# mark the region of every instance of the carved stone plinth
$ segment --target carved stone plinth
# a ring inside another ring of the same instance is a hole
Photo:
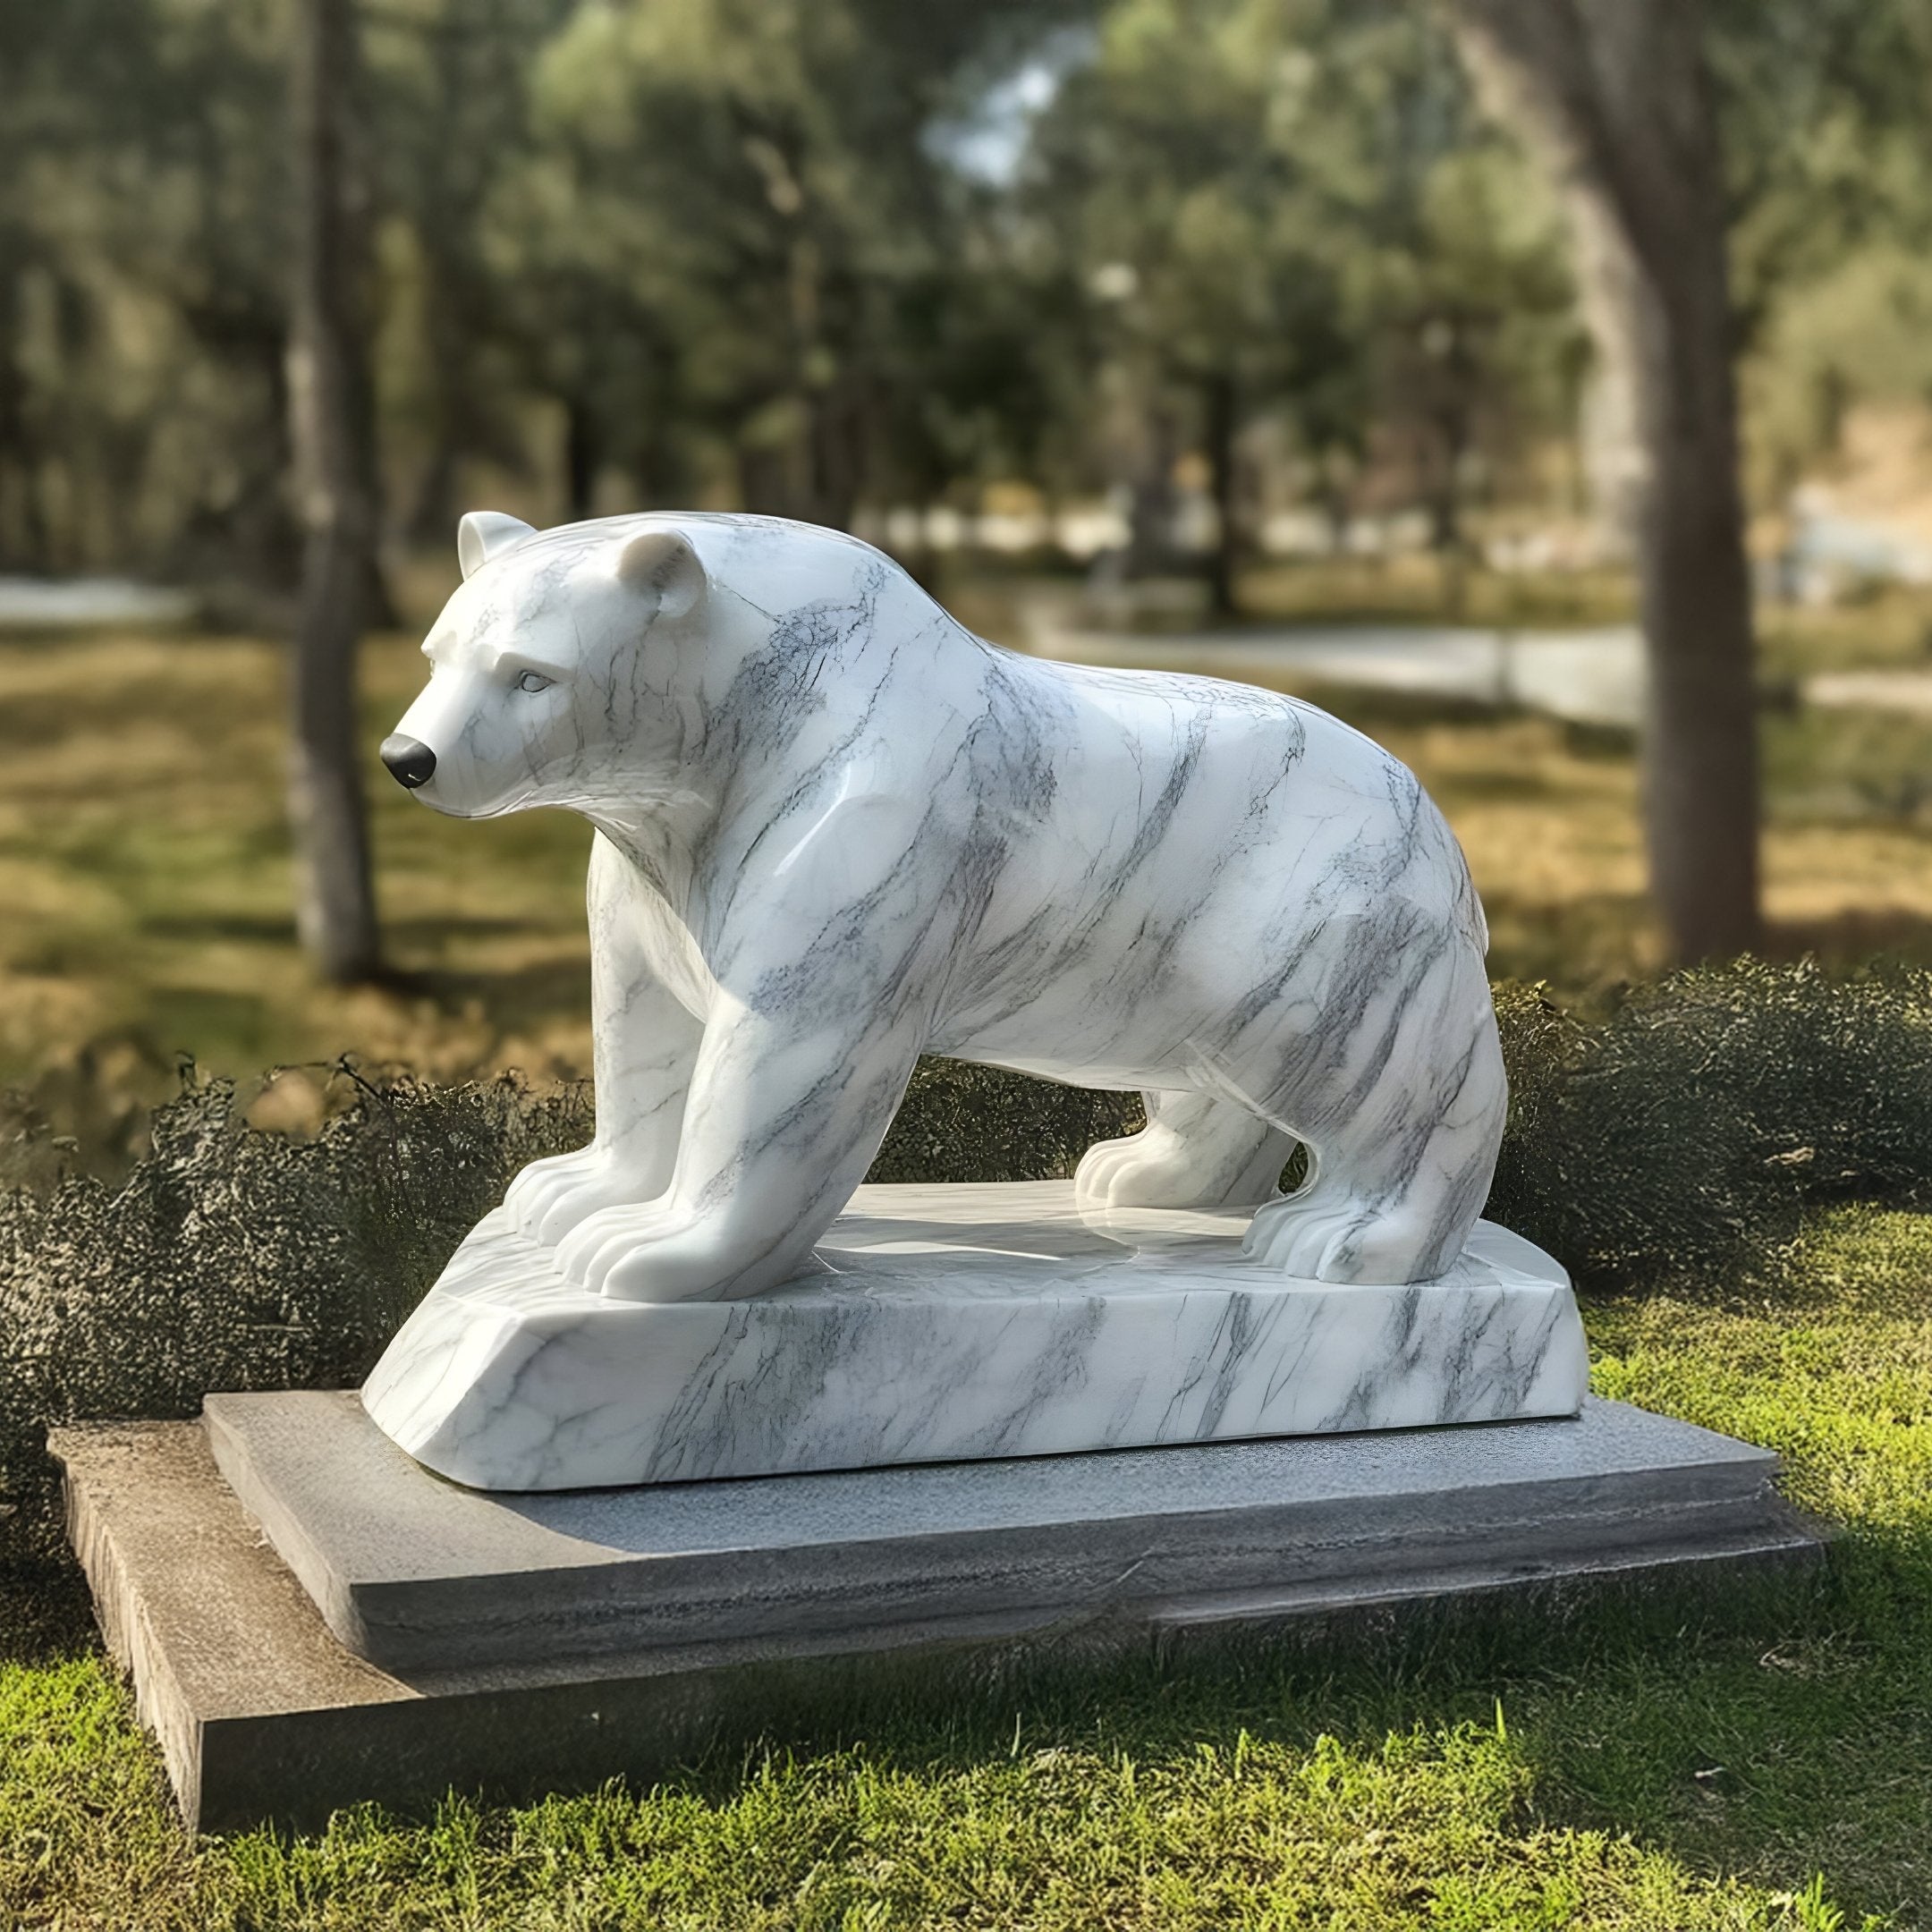
[[[395,1339],[364,1390],[368,1411],[391,1438],[433,1470],[480,1489],[547,1490],[1573,1415],[1588,1389],[1585,1340],[1565,1271],[1530,1242],[1485,1222],[1449,1275],[1430,1284],[1378,1288],[1295,1280],[1241,1253],[1246,1211],[1080,1210],[1067,1182],[863,1187],[818,1249],[823,1272],[750,1300],[649,1305],[614,1301],[570,1283],[499,1213],[480,1225]]]

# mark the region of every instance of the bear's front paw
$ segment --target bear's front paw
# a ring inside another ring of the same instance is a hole
[[[518,1231],[537,1239],[543,1217],[559,1198],[605,1171],[605,1156],[596,1144],[571,1153],[540,1159],[527,1165],[513,1179],[504,1197],[504,1208]]]
[[[565,1276],[610,1299],[647,1303],[730,1299],[758,1293],[796,1271],[768,1246],[733,1239],[716,1216],[701,1216],[665,1201],[637,1207],[613,1207],[589,1216],[558,1243],[556,1263]]]
[[[540,1242],[554,1246],[585,1221],[605,1209],[646,1203],[658,1191],[647,1174],[613,1151],[593,1148],[534,1164],[520,1175],[506,1196],[505,1205],[520,1232]]]
[[[556,1246],[580,1226],[607,1210],[637,1205],[640,1199],[635,1183],[628,1175],[602,1171],[554,1195],[533,1231],[537,1241]]]
[[[693,1217],[659,1202],[638,1206],[610,1205],[587,1216],[557,1243],[557,1266],[567,1277],[589,1289],[618,1299],[642,1301],[669,1301],[717,1298],[728,1291],[731,1258]]]

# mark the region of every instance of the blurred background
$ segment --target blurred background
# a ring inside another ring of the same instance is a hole
[[[543,524],[657,506],[755,510],[849,528],[889,550],[970,626],[1014,649],[1241,678],[1313,696],[1386,742],[1418,769],[1462,837],[1496,930],[1492,970],[1586,1004],[1676,962],[1739,953],[1932,958],[1932,9],[1907,0],[0,0],[0,1084],[88,1147],[123,1142],[182,1056],[236,1077],[290,1063],[253,1104],[263,1123],[303,1124],[339,1052],[443,1077],[513,1063],[544,1078],[589,1065],[581,822],[549,814],[467,826],[422,811],[381,773],[373,752],[421,679],[416,641],[453,581],[456,517],[488,506]]]

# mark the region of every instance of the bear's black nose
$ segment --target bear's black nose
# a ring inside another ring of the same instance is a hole
[[[429,747],[411,737],[393,733],[384,740],[379,749],[379,757],[392,774],[405,788],[415,789],[428,782],[434,773],[436,761],[435,753]]]

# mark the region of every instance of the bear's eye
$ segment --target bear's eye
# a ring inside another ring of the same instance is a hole
[[[513,688],[518,691],[530,693],[539,692],[550,687],[555,681],[535,670],[525,669],[516,676]]]

